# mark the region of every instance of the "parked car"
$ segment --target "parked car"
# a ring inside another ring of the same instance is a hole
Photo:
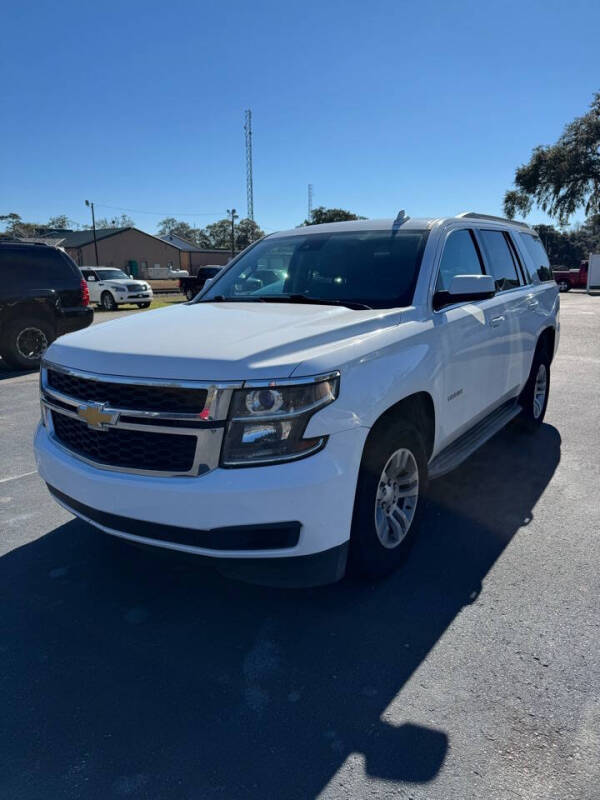
[[[179,279],[179,285],[182,292],[188,300],[192,300],[204,287],[207,280],[211,280],[215,278],[224,267],[215,265],[209,265],[198,268],[197,274],[185,276]]]
[[[561,292],[566,292],[573,288],[587,288],[588,278],[588,260],[583,260],[578,269],[561,268],[553,269],[553,276]]]
[[[134,304],[141,308],[149,308],[153,298],[153,292],[150,284],[145,281],[134,279],[120,269],[103,267],[81,267],[81,272],[88,286],[90,295],[90,302],[100,305],[106,311],[114,310],[121,304]]]
[[[63,251],[54,247],[41,244],[0,243],[0,353],[5,363],[14,368],[25,369],[38,368],[41,358],[48,345],[61,334],[77,330],[90,325],[93,319],[93,312],[89,305],[88,289],[73,260]]]
[[[47,350],[41,377],[42,420],[34,440],[39,471],[58,503],[102,530],[131,541],[210,557],[227,574],[274,585],[316,585],[340,579],[348,565],[371,578],[386,574],[403,562],[420,529],[426,483],[454,468],[515,417],[526,431],[535,431],[543,422],[549,393],[551,363],[559,341],[559,296],[541,240],[528,225],[466,212],[454,218],[370,220],[310,226],[268,236],[241,253],[195,302],[106,324],[62,338]],[[285,257],[285,278],[278,294],[268,285],[257,291],[251,279],[265,264]]]

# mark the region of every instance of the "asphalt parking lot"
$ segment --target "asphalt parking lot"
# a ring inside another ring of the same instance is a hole
[[[560,351],[553,365],[550,401],[544,427],[532,438],[507,428],[456,471],[431,485],[424,533],[404,569],[380,584],[343,583],[319,589],[286,592],[232,582],[191,559],[134,549],[75,520],[52,501],[36,473],[31,443],[39,412],[36,374],[10,374],[0,366],[0,797],[15,800],[130,797],[157,800],[213,798],[375,798],[591,800],[600,797],[600,298],[574,292],[562,296]]]

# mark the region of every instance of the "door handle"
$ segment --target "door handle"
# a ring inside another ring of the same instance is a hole
[[[490,320],[490,326],[493,327],[497,327],[501,325],[505,320],[505,317],[502,315],[495,317]]]

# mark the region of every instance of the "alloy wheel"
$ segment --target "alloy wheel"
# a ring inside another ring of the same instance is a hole
[[[388,460],[380,476],[376,497],[374,514],[376,531],[380,542],[386,549],[393,549],[402,542],[408,533],[414,517],[417,505],[419,492],[419,474],[416,460],[412,452],[404,447],[393,453]]]
[[[48,341],[44,332],[40,329],[36,327],[31,326],[25,328],[19,332],[16,341],[16,348],[20,357],[32,361],[39,360],[48,346]]]

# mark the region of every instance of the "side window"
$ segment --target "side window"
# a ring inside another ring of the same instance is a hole
[[[499,292],[521,286],[514,257],[504,232],[497,230],[479,230],[478,234],[483,246],[489,273],[495,278],[496,290]]]
[[[525,250],[532,268],[537,275],[540,281],[552,281],[554,280],[550,266],[548,257],[540,239],[537,235],[526,233],[518,233],[519,239]]]
[[[61,253],[53,248],[40,249],[31,260],[33,269],[35,269],[38,277],[44,284],[57,282],[61,284],[71,281],[75,277],[66,259],[62,258]]]
[[[445,243],[436,284],[435,291],[448,291],[453,277],[457,275],[463,275],[482,274],[482,265],[470,230],[460,229],[450,233]]]

